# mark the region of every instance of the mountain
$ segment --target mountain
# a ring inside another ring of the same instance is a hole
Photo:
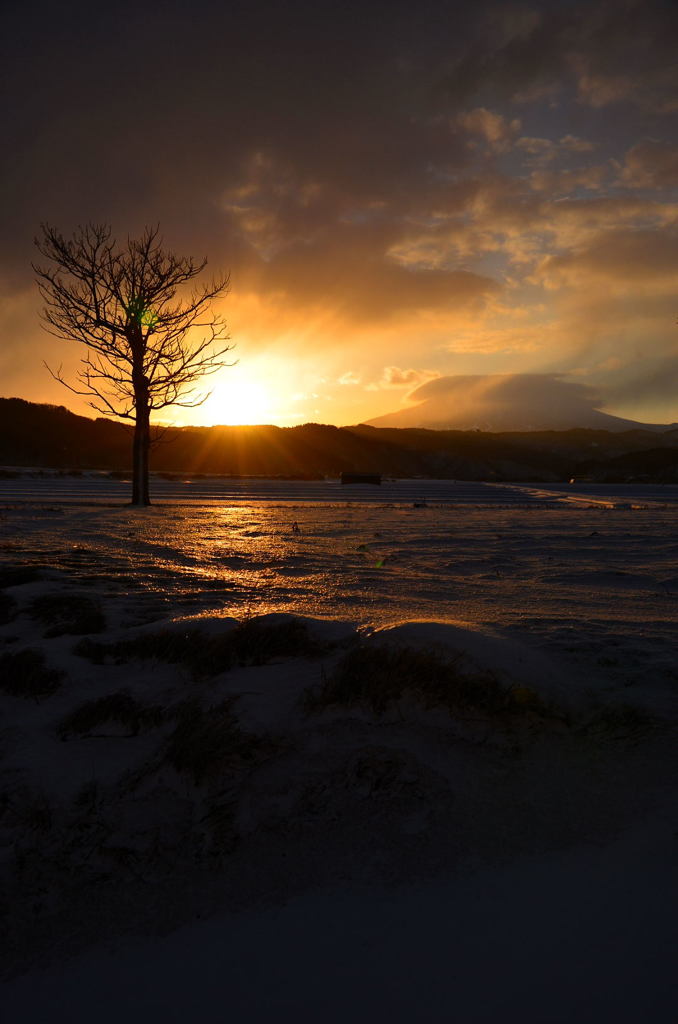
[[[344,428],[311,423],[287,428],[267,425],[167,428],[151,451],[151,471],[167,474],[269,476],[296,478],[336,477],[343,472],[378,472],[385,476],[444,478],[468,480],[555,482],[575,477],[613,481],[643,480],[678,483],[678,430],[579,430],[490,433],[475,431],[381,428],[363,424]],[[129,472],[131,464],[131,427],[102,418],[95,420],[75,415],[62,406],[40,405],[14,398],[0,400],[0,465],[7,467],[47,467],[77,473],[87,470],[106,470],[120,474]],[[5,468],[0,476],[10,475],[16,470]]]
[[[408,396],[416,405],[368,421],[371,426],[382,427],[471,430],[478,429],[491,432],[587,429],[622,431],[633,429],[668,430],[668,425],[644,424],[605,413],[596,408],[598,397],[593,389],[583,383],[565,381],[553,374],[508,374],[502,375],[446,376],[427,381]]]

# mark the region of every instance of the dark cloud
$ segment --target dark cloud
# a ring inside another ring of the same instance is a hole
[[[5,74],[16,105],[9,111],[4,137],[11,155],[4,192],[14,197],[3,237],[3,255],[7,268],[25,267],[34,229],[46,217],[67,229],[87,219],[110,220],[123,232],[160,219],[169,231],[229,254],[228,222],[220,219],[220,195],[246,181],[253,161],[262,153],[274,169],[270,186],[277,189],[276,174],[322,185],[324,202],[317,202],[311,212],[321,224],[376,200],[396,205],[425,188],[433,167],[460,167],[467,157],[453,131],[430,118],[427,76],[414,58],[430,36],[407,31],[412,16],[406,5],[282,4],[255,2],[248,5],[123,5],[97,10],[76,4],[58,8],[15,10],[5,38]],[[440,7],[429,3],[420,13],[421,30]]]
[[[258,205],[276,216],[278,233],[293,242],[379,202],[397,225],[416,208],[429,213],[445,202],[445,185],[459,178],[471,157],[464,140],[482,128],[498,149],[511,143],[516,118],[491,109],[464,105],[477,92],[494,92],[493,102],[503,104],[508,90],[568,75],[574,52],[597,74],[612,74],[638,33],[653,54],[669,54],[666,40],[675,19],[661,4],[619,5],[540,4],[539,11],[483,4],[461,13],[440,2],[425,0],[414,10],[407,3],[269,3],[258,0],[249,4],[122,4],[95,10],[83,4],[14,8],[5,33],[4,67],[14,104],[8,111],[4,138],[12,158],[6,167],[5,194],[13,196],[2,244],[6,270],[22,273],[36,224],[46,217],[66,229],[86,219],[110,220],[123,232],[160,219],[169,234],[227,260],[238,248],[238,223],[224,214],[223,196],[249,182],[255,160],[267,161],[268,178],[260,183]],[[296,189],[318,188],[314,202],[303,205]],[[655,60],[635,57],[634,75]]]
[[[581,102],[598,108],[627,99],[656,112],[669,112],[678,108],[678,73],[675,60],[675,46],[678,39],[678,16],[674,5],[660,2],[646,3],[641,0],[610,0],[600,3],[553,3],[531,10],[509,5],[496,5],[480,15],[463,53],[454,62],[445,82],[450,98],[456,102],[487,93],[502,93],[518,100],[559,95],[565,91],[575,89]]]
[[[624,184],[635,188],[672,189],[678,187],[678,145],[670,144],[653,140],[645,140],[632,147],[627,153],[621,177]]]
[[[452,102],[462,102],[475,95],[493,92],[515,95],[533,89],[536,85],[544,88],[559,86],[566,69],[567,44],[574,34],[574,18],[568,12],[555,9],[536,12],[529,18],[512,20],[512,12],[496,5],[479,18],[463,51],[457,57],[445,78],[444,85]]]

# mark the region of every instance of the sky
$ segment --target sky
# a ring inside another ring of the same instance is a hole
[[[678,6],[654,1],[516,3],[370,2],[143,2],[108,5],[11,3],[5,17],[0,70],[3,78],[3,227],[0,236],[0,393],[87,411],[86,405],[51,378],[43,362],[72,376],[82,355],[78,345],[53,339],[40,327],[33,240],[45,220],[67,235],[86,222],[109,223],[121,241],[159,222],[166,246],[178,253],[209,258],[209,270],[230,272],[231,288],[220,309],[228,321],[236,364],[206,382],[213,393],[199,409],[172,409],[174,423],[358,423],[408,406],[408,396],[437,377],[528,374],[582,385],[612,414],[653,422],[678,421]]]

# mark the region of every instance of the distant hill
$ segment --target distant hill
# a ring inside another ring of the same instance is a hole
[[[447,478],[473,480],[556,482],[575,477],[609,481],[640,480],[678,483],[678,430],[637,429],[619,432],[588,429],[494,433],[478,431],[378,428],[365,424],[341,428],[311,423],[287,428],[272,426],[230,426],[167,428],[151,452],[151,469],[156,472],[312,478],[335,477],[344,472],[378,472],[385,476]],[[127,472],[131,465],[131,427],[102,418],[94,419],[76,415],[60,406],[34,404],[17,398],[0,399],[0,466],[43,467],[76,471],[90,469]]]
[[[101,418],[95,420],[74,414],[62,406],[32,403],[16,398],[0,399],[0,464],[6,465],[72,468],[123,468],[128,463],[131,449],[131,436],[129,428],[120,423]]]
[[[600,403],[594,389],[579,381],[569,381],[553,374],[494,374],[438,377],[428,381],[413,391],[407,398],[415,404],[369,421],[370,425],[381,427],[470,430],[480,429],[486,432],[568,430],[580,428],[613,431],[640,429],[663,431],[677,425],[645,424],[600,411],[596,406]]]

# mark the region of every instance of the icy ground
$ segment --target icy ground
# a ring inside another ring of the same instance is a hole
[[[488,1024],[499,1021],[674,1024],[678,1016],[676,981],[676,734],[678,557],[676,489],[538,488],[418,481],[372,489],[336,488],[321,502],[320,484],[249,483],[227,501],[211,492],[187,497],[186,488],[169,484],[160,503],[144,511],[123,506],[109,482],[41,480],[3,481],[0,499],[0,658],[30,651],[61,678],[30,696],[17,691],[10,659],[0,680],[0,823],[5,982],[0,996],[12,1021],[183,1021],[189,1018],[258,1022],[272,1019]],[[533,694],[543,703],[520,714],[459,713],[427,704],[415,690],[381,711],[354,705],[303,712],[303,694],[318,691],[355,649],[432,651],[470,677],[488,675],[509,692]],[[309,649],[252,657],[196,675],[187,663],[168,662],[157,643],[200,633],[204,646],[262,615],[262,638],[290,620],[301,618]],[[200,779],[168,756],[180,710],[188,699],[208,718],[228,703],[248,744]],[[80,731],[63,726],[75,710],[123,689],[145,710],[164,710],[133,728],[112,719]]]
[[[177,503],[161,503],[143,511],[91,503],[60,502],[51,481],[28,481],[20,493],[55,496],[55,504],[16,501],[6,505],[0,528],[1,558],[48,566],[105,599],[110,626],[131,625],[154,619],[213,611],[236,616],[249,612],[288,611],[376,625],[411,619],[467,622],[549,651],[586,673],[591,685],[634,687],[633,699],[671,699],[678,677],[675,650],[678,597],[678,488],[595,487],[555,490],[441,481],[407,481],[376,488],[288,482],[246,482],[247,496],[189,504],[185,488],[167,484]],[[315,497],[324,487],[345,500],[316,504]],[[268,495],[274,487],[279,501],[252,502],[256,489]],[[66,485],[88,496],[91,485],[75,480]],[[14,494],[15,481],[1,483]]]

